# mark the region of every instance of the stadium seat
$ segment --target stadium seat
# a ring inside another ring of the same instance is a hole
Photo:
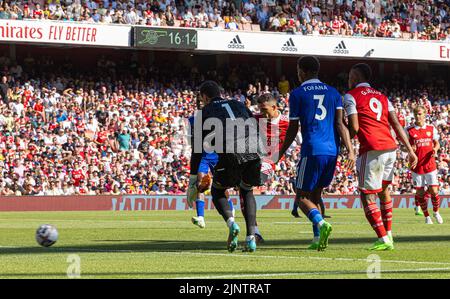
[[[252,27],[250,23],[247,23],[243,25],[243,30],[246,31],[252,31]]]
[[[261,31],[260,25],[258,24],[251,24],[251,27],[252,31]]]

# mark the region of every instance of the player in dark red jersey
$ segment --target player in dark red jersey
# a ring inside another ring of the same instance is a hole
[[[413,183],[416,189],[416,193],[415,197],[416,201],[416,207],[418,202],[422,210],[425,217],[425,223],[429,225],[433,223],[427,209],[427,201],[425,195],[426,191],[430,194],[433,206],[434,217],[439,224],[443,224],[443,219],[439,213],[440,199],[438,192],[439,184],[437,176],[437,167],[435,159],[435,155],[440,148],[439,139],[439,134],[434,126],[426,124],[425,120],[427,111],[426,107],[420,105],[414,109],[415,124],[406,129],[409,139],[418,157],[418,163],[416,167],[412,169],[412,173]],[[427,188],[425,193],[425,187]]]
[[[350,134],[352,138],[357,135],[360,145],[359,156],[357,162],[357,168],[360,194],[366,217],[379,238],[369,250],[394,250],[393,239],[391,230],[392,222],[392,202],[388,187],[392,183],[397,145],[391,134],[390,127],[392,126],[396,133],[398,138],[407,148],[411,168],[414,169],[417,164],[417,157],[403,129],[399,123],[394,109],[388,98],[383,94],[370,86],[368,82],[371,77],[371,67],[363,63],[352,66],[349,76],[349,85],[350,91],[344,96],[344,104],[348,117]],[[376,203],[376,193],[380,197],[381,212]]]

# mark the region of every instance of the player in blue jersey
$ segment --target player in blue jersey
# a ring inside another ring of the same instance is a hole
[[[346,167],[353,168],[355,161],[355,156],[348,131],[343,121],[343,113],[342,98],[336,89],[320,81],[318,77],[320,66],[318,59],[312,56],[306,56],[298,59],[297,68],[298,77],[301,85],[290,93],[289,102],[289,125],[284,143],[280,151],[279,159],[284,154],[294,140],[300,125],[303,139],[301,149],[301,157],[297,168],[296,191],[296,201],[304,214],[309,218],[313,225],[314,239],[309,249],[323,251],[328,245],[328,239],[332,230],[331,224],[324,220],[321,212],[320,203],[323,188],[327,187],[332,181],[339,152],[341,138],[349,153]]]
[[[214,174],[214,169],[217,164],[219,160],[218,154],[214,152],[210,153],[203,152],[195,182],[190,184],[188,194],[188,203],[191,208],[195,200],[195,205],[197,216],[192,217],[191,220],[193,224],[201,228],[205,228],[206,224],[204,217],[204,208],[205,204],[203,191],[204,193],[210,186],[204,190],[200,190],[199,186],[209,174]],[[194,122],[194,116],[190,116],[189,120],[191,139],[193,138],[193,134],[192,130]],[[234,216],[234,207],[232,202],[227,192],[226,193],[230,207]],[[193,144],[192,139],[190,144]]]

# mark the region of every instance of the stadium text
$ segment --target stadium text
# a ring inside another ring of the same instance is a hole
[[[97,28],[81,27],[55,26],[50,26],[49,31],[49,39],[52,40],[78,41],[87,42],[96,42]]]
[[[0,35],[2,38],[21,39],[25,38],[26,39],[30,38],[33,39],[42,39],[43,35],[43,29],[41,28],[36,28],[25,26],[22,27],[12,26],[11,27],[9,23],[5,23],[7,24],[0,26]]]
[[[446,59],[450,59],[450,48],[449,48],[445,46],[440,46],[440,58]]]
[[[3,197],[0,201],[0,211],[128,211],[161,210],[188,210],[189,206],[185,195],[122,195],[118,196],[106,195],[101,196],[25,196],[19,197],[13,196]],[[284,210],[292,209],[294,201],[294,196],[286,195],[256,195],[257,210],[265,209]],[[358,195],[330,195],[324,197],[324,203],[326,208],[331,209],[361,209],[362,206]],[[393,195],[392,198],[394,208],[414,208],[414,195]],[[450,196],[446,195],[441,195],[441,208],[448,208],[450,203]],[[205,200],[205,209],[210,210],[214,209],[214,205],[208,195]],[[236,209],[240,209],[240,201],[238,196],[232,196],[231,199],[236,207]],[[431,199],[429,204],[431,207]]]

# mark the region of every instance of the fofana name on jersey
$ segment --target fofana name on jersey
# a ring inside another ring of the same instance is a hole
[[[306,85],[302,87],[304,90],[304,91],[321,90],[328,90],[327,86],[322,84],[318,85]]]

